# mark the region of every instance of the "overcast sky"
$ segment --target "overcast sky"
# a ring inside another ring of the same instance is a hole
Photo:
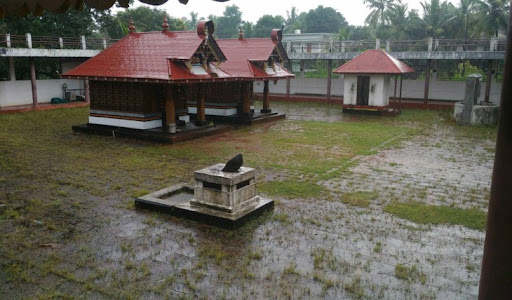
[[[308,11],[315,8],[319,5],[326,7],[332,7],[343,15],[350,25],[363,25],[366,17],[370,11],[366,6],[362,0],[321,0],[313,1],[303,0],[299,1],[285,0],[231,0],[227,2],[217,2],[210,0],[189,0],[187,5],[180,4],[177,0],[170,0],[159,8],[164,9],[172,16],[178,18],[185,17],[190,18],[190,12],[196,12],[201,17],[207,18],[211,14],[219,16],[223,14],[226,6],[235,5],[239,7],[242,13],[242,20],[254,23],[264,14],[275,15],[280,15],[286,18],[288,12],[294,5],[299,13]],[[402,0],[402,2],[408,4],[409,9],[418,9],[421,15],[422,11],[420,1],[416,0]],[[447,0],[457,6],[458,0]],[[137,1],[135,6],[144,5]]]

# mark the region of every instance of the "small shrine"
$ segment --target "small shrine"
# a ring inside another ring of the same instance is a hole
[[[382,112],[388,110],[389,106],[389,97],[391,93],[390,80],[391,76],[395,75],[395,82],[394,97],[396,100],[396,93],[397,77],[407,73],[415,72],[414,70],[402,62],[394,58],[383,50],[377,49],[373,50],[368,50],[336,69],[333,73],[344,74],[344,87],[343,110],[348,111],[360,110],[363,111],[373,111]],[[402,88],[400,83],[400,90]]]

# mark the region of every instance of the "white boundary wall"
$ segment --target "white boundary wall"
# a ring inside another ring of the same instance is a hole
[[[0,107],[31,104],[33,103],[32,96],[31,80],[17,80],[15,81],[0,81]],[[84,84],[82,80],[62,79],[54,79],[52,80],[37,80],[37,89],[38,103],[49,103],[53,97],[64,98],[62,85],[66,83],[69,89],[84,89]]]
[[[465,85],[465,81],[441,81],[431,77],[429,92],[429,99],[436,100],[441,100],[462,101],[464,97]],[[321,78],[295,78],[290,80],[290,94],[309,95],[326,95],[327,79]],[[423,99],[424,89],[424,80],[403,80],[402,98]],[[341,75],[340,78],[332,78],[331,96],[344,96],[344,80]],[[501,84],[493,80],[491,84],[490,101],[498,105],[500,101],[501,89]],[[279,80],[275,86],[272,80],[269,84],[269,92],[277,94],[286,94],[286,80]],[[259,93],[263,92],[263,82],[256,82],[254,85],[254,92]],[[485,82],[482,81],[479,101],[483,101],[485,96]],[[394,93],[394,77],[390,79],[389,94],[392,97]],[[400,81],[398,82],[397,92],[398,97]]]

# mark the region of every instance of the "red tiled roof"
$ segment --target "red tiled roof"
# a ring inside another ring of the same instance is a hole
[[[344,74],[348,73],[353,74],[399,74],[415,72],[414,70],[402,62],[394,58],[383,50],[377,49],[372,50],[368,50],[336,69],[333,73],[339,73]]]
[[[177,60],[187,60],[191,58],[200,45],[205,40],[205,35],[200,35],[195,31],[168,31],[166,32],[157,32],[135,33],[130,34],[92,58],[75,68],[63,74],[62,77],[101,77],[139,79],[175,80],[168,64],[168,59]],[[183,73],[180,73],[180,78],[183,79]],[[194,74],[190,73],[192,77],[188,79],[193,79]]]
[[[253,63],[254,62],[266,62],[270,57],[276,45],[270,38],[250,38],[248,39],[231,39],[217,40],[217,43],[226,57],[226,61],[221,64],[220,68],[233,76],[246,78],[261,79],[276,79],[289,77],[293,77],[294,75],[276,63],[276,70],[271,72],[267,72]]]

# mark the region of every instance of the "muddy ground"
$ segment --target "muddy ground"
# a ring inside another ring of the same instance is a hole
[[[420,202],[420,203],[486,212],[494,157],[495,128],[478,128],[475,136],[469,128],[461,129],[446,120],[448,113],[430,122],[402,122],[400,126],[410,126],[419,130],[397,134],[376,146],[369,153],[353,155],[342,164],[334,164],[327,172],[335,176],[311,176],[307,181],[321,187],[321,193],[312,198],[268,193],[263,195],[276,200],[275,210],[237,230],[226,230],[148,211],[137,210],[133,205],[134,194],[130,187],[135,186],[142,193],[163,187],[154,182],[151,168],[142,176],[128,180],[104,179],[117,176],[118,172],[106,170],[100,176],[89,170],[87,166],[52,172],[51,165],[58,165],[58,159],[47,153],[41,158],[53,163],[25,165],[14,161],[20,158],[10,149],[17,143],[24,144],[23,138],[2,150],[3,155],[13,162],[0,171],[0,243],[0,298],[136,298],[143,299],[182,298],[219,299],[267,298],[312,299],[322,298],[451,299],[476,298],[483,248],[484,230],[460,225],[417,223],[384,211],[390,203]],[[298,127],[301,121],[366,123],[381,121],[377,118],[341,114],[338,106],[273,103],[273,108],[288,115],[284,125],[264,125],[255,129],[271,126]],[[301,180],[303,176],[285,169],[258,166],[260,183]],[[179,175],[164,181],[170,184],[192,180],[191,172],[205,163],[191,154],[193,162],[170,160]],[[117,141],[122,156],[126,142],[132,148],[150,149],[151,145],[129,141]],[[369,196],[361,204],[341,200],[350,192]],[[67,143],[87,143],[88,136],[74,136],[66,134],[46,138],[73,138]],[[84,176],[93,184],[85,186],[65,181],[74,176]],[[85,110],[69,117],[82,120],[87,116]],[[110,142],[104,138],[92,138],[93,142],[102,145]],[[42,184],[51,177],[61,184]],[[38,199],[38,195],[52,198],[50,203]],[[35,144],[32,153],[45,152]],[[203,139],[206,144],[220,137]],[[81,159],[80,153],[74,153],[76,161]],[[115,161],[110,167],[116,171]]]

